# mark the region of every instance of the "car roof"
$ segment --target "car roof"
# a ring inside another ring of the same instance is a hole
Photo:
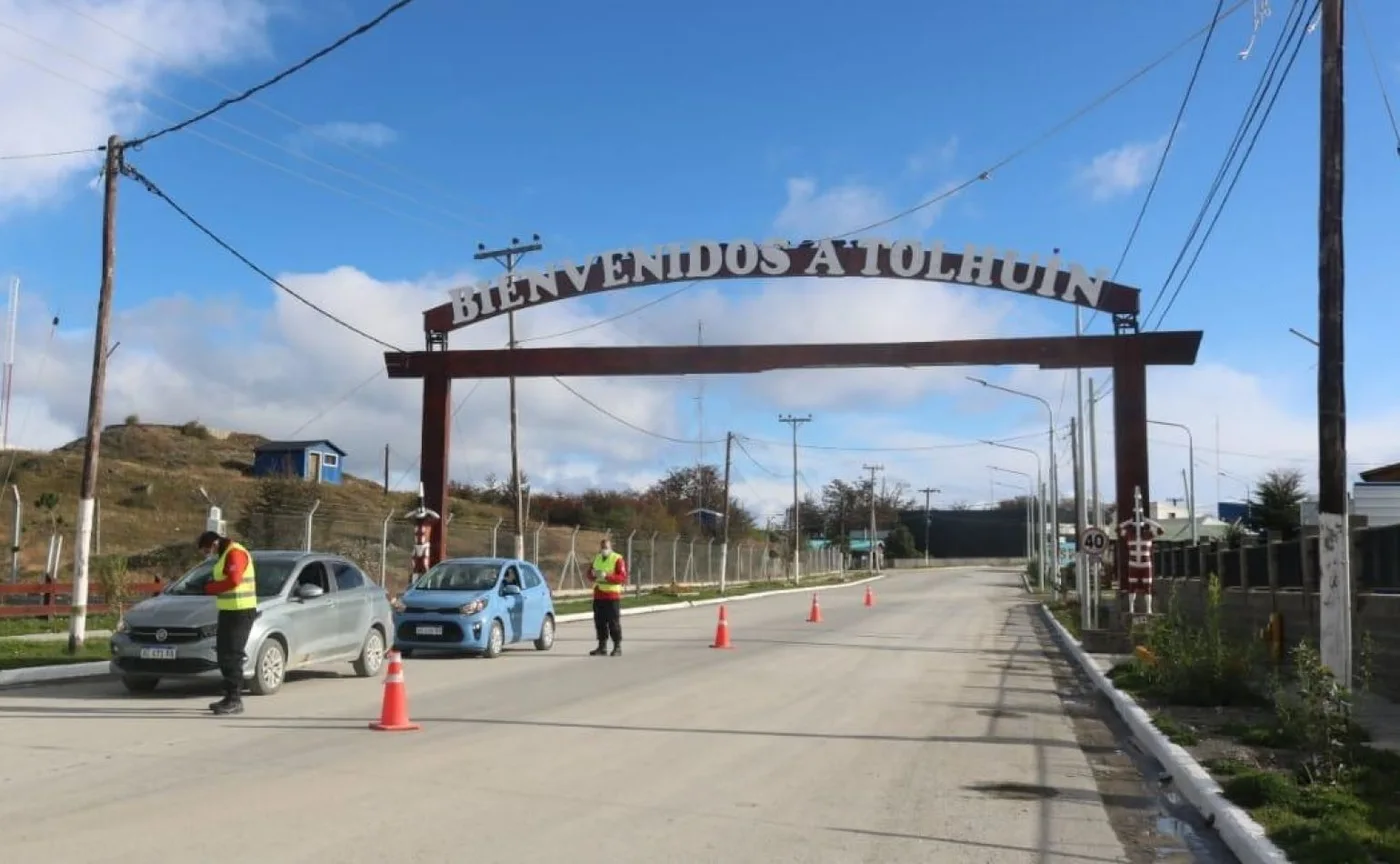
[[[250,552],[257,559],[270,560],[297,560],[303,558],[313,558],[317,557],[336,558],[342,557],[329,553],[309,552],[302,550],[265,550],[255,549]]]
[[[528,563],[511,558],[484,556],[467,556],[463,557],[456,557],[444,559],[441,563],[464,564],[477,564],[498,566],[503,566],[509,564]]]

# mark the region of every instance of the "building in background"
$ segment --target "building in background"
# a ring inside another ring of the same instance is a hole
[[[347,453],[326,439],[297,441],[269,441],[255,448],[252,474],[258,477],[278,477],[303,479],[310,482],[340,485],[343,479],[343,461]]]

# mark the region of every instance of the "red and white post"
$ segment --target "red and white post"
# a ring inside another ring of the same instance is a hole
[[[1134,487],[1134,507],[1132,518],[1119,523],[1119,533],[1127,540],[1128,558],[1126,562],[1129,592],[1128,611],[1130,615],[1137,614],[1137,598],[1144,598],[1144,614],[1152,614],[1153,567],[1152,560],[1152,543],[1165,532],[1157,522],[1144,517],[1141,488]]]

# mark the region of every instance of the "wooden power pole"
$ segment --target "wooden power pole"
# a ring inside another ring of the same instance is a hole
[[[1346,413],[1344,367],[1344,245],[1343,222],[1344,176],[1344,102],[1343,69],[1344,25],[1343,0],[1321,0],[1321,58],[1318,337],[1319,546],[1320,644],[1322,659],[1342,686],[1351,686],[1352,648],[1346,438]]]
[[[723,480],[723,495],[721,523],[721,557],[719,577],[719,588],[721,596],[726,592],[729,536],[730,502],[730,484],[732,457],[732,447],[734,440],[734,432],[728,432],[726,437],[724,471]]]
[[[930,562],[931,514],[931,496],[942,491],[936,488],[928,487],[919,490],[925,497],[925,504],[924,513],[925,517],[924,558],[926,565]]]
[[[89,589],[89,567],[93,534],[98,461],[101,441],[103,400],[105,388],[111,308],[115,271],[117,197],[119,180],[123,164],[123,143],[116,135],[109,137],[106,147],[104,175],[104,209],[101,259],[102,265],[95,329],[93,360],[77,520],[68,652],[73,655],[82,649],[86,634],[86,611]]]

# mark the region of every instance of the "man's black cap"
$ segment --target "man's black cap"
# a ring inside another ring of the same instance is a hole
[[[196,542],[196,548],[200,551],[211,548],[222,538],[220,534],[214,531],[204,531],[198,538]]]

